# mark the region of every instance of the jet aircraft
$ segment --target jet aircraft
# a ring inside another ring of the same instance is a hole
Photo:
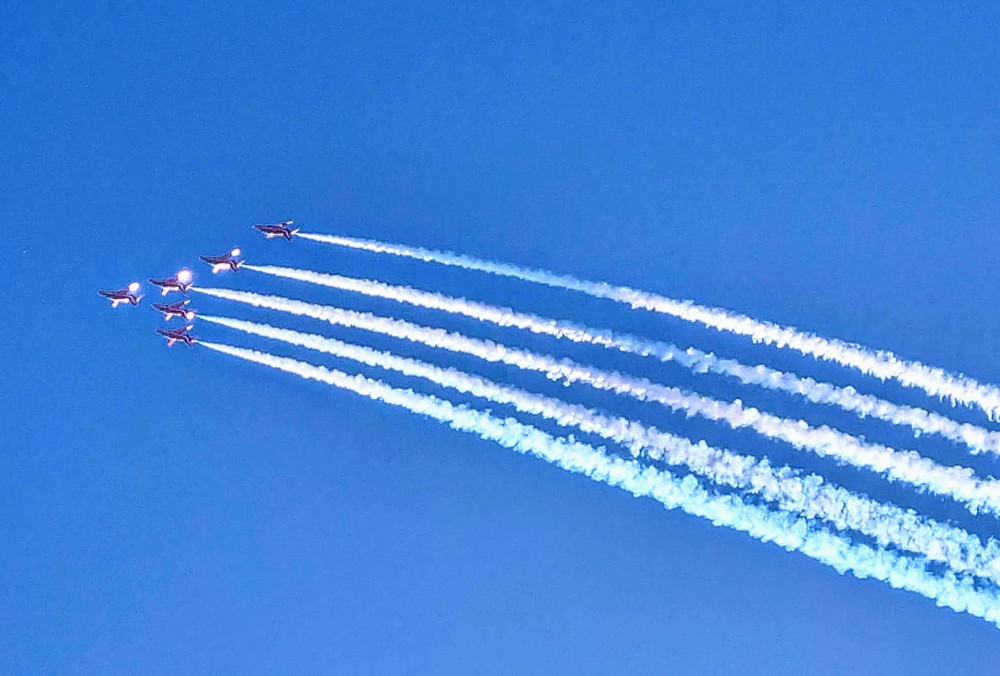
[[[200,256],[201,260],[212,266],[212,273],[217,273],[228,268],[235,272],[237,272],[244,261],[236,259],[242,254],[240,248],[234,248],[229,252],[220,256]]]
[[[170,347],[175,343],[180,341],[191,347],[196,339],[188,333],[193,327],[192,323],[183,327],[176,329],[167,329],[157,328],[156,332],[167,339],[167,346]]]
[[[134,306],[137,306],[143,296],[137,294],[140,288],[140,283],[136,281],[121,289],[108,291],[102,290],[98,291],[99,295],[110,300],[112,304],[112,307],[116,307],[120,304],[125,303],[129,303]]]
[[[293,220],[289,220],[275,224],[257,224],[252,227],[265,234],[268,239],[276,237],[283,237],[291,242],[292,236],[299,232],[298,228],[292,229]]]
[[[164,319],[168,321],[175,316],[189,321],[193,319],[195,315],[195,311],[186,309],[186,306],[191,302],[189,298],[172,304],[151,304],[154,309],[164,314]]]
[[[174,290],[179,291],[186,296],[187,290],[191,287],[192,274],[190,270],[185,269],[180,271],[172,277],[168,279],[158,279],[150,278],[148,281],[152,284],[160,287],[162,291],[163,296]]]

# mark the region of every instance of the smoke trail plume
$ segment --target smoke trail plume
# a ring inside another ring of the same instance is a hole
[[[810,428],[803,422],[784,421],[752,409],[748,411],[735,403],[729,404],[726,412],[720,408],[721,403],[706,399],[700,402],[689,401],[690,411],[717,420],[724,420],[736,426],[746,426],[820,455],[882,473],[891,480],[908,483],[961,502],[975,514],[984,509],[1000,514],[1000,482],[990,479],[979,479],[970,468],[956,466],[945,467],[912,451],[898,451],[882,445],[861,442],[851,436],[826,428]],[[497,314],[514,312],[440,295],[366,280],[359,280],[321,273],[266,266],[244,266],[254,270],[351,290],[364,289],[383,297],[398,299],[430,297],[427,302],[434,303],[437,309],[456,308],[455,312],[469,311],[471,316],[497,318]],[[518,315],[528,327],[536,325],[531,315]],[[676,403],[676,397],[671,397],[672,405]]]
[[[803,476],[787,467],[772,468],[769,463],[690,441],[623,418],[603,415],[585,407],[534,394],[449,368],[442,368],[389,353],[321,336],[231,318],[204,316],[203,320],[262,337],[278,340],[342,358],[428,380],[441,386],[500,404],[512,405],[521,412],[544,417],[565,426],[573,426],[624,446],[633,453],[684,466],[717,484],[760,495],[785,510],[828,521],[841,530],[853,529],[875,538],[879,544],[896,546],[946,564],[959,572],[968,572],[1000,582],[1000,546],[992,541],[985,547],[968,532],[926,519],[892,505],[885,505],[824,482],[820,476]]]
[[[762,365],[750,366],[692,348],[685,349],[666,343],[515,311],[510,309],[374,281],[280,267],[244,265],[246,269],[452,313],[499,325],[586,344],[593,344],[631,354],[654,357],[665,362],[675,362],[696,372],[710,372],[738,379],[744,383],[801,396],[815,403],[833,405],[858,414],[909,427],[921,433],[934,433],[966,445],[974,452],[1000,453],[1000,434],[968,423],[960,423],[938,414],[914,407],[902,406],[872,396],[859,393],[852,387],[840,387],[776,370]],[[204,292],[217,294],[226,290],[200,289]]]
[[[755,342],[792,349],[804,354],[852,368],[882,380],[893,379],[909,387],[919,388],[934,396],[948,399],[953,403],[979,407],[994,421],[1000,416],[1000,388],[979,382],[962,374],[951,374],[942,369],[903,359],[888,351],[877,351],[857,344],[822,337],[793,328],[755,319],[719,308],[699,305],[687,300],[677,300],[629,287],[588,281],[569,276],[451,253],[361,239],[307,233],[300,236],[314,241],[373,252],[384,253],[519,279],[562,289],[578,291],[594,297],[612,300],[638,308],[666,314],[715,329],[749,337]]]
[[[200,342],[206,348],[327,384],[440,421],[459,431],[469,432],[508,448],[538,457],[563,468],[624,489],[636,496],[651,496],[670,509],[676,508],[767,542],[773,542],[790,551],[799,551],[842,572],[850,572],[857,577],[877,579],[935,600],[938,605],[974,615],[1000,626],[1000,599],[992,590],[977,588],[972,578],[948,572],[939,576],[931,572],[924,558],[903,556],[891,551],[854,542],[804,519],[743,502],[738,496],[712,494],[691,476],[679,479],[668,472],[604,454],[598,449],[576,441],[553,437],[536,428],[415,392],[391,387],[382,382],[256,351],[210,342]]]

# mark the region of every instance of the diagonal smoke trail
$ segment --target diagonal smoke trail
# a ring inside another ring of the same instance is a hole
[[[235,319],[202,315],[203,320],[247,333],[285,342],[342,358],[428,380],[436,384],[497,403],[511,405],[521,412],[544,417],[565,426],[573,426],[627,447],[636,456],[641,454],[676,465],[682,465],[718,484],[757,494],[785,510],[828,521],[841,530],[852,529],[874,538],[879,544],[896,546],[948,565],[958,572],[968,572],[1000,582],[1000,546],[991,540],[985,548],[977,538],[965,531],[921,517],[914,512],[878,502],[824,482],[820,476],[803,476],[787,467],[772,468],[768,462],[687,440],[621,417],[605,416],[585,407],[534,394],[449,368],[442,368],[389,353],[321,336]]]
[[[862,442],[851,436],[826,428],[812,428],[800,421],[788,421],[753,410],[746,410],[736,403],[725,403],[703,398],[700,402],[690,399],[685,410],[716,420],[724,420],[734,426],[751,427],[759,432],[788,442],[817,454],[885,474],[890,479],[921,487],[940,495],[951,497],[964,504],[975,514],[984,509],[1000,514],[1000,481],[977,478],[971,469],[959,466],[943,466],[912,451],[898,451],[882,445]],[[404,288],[398,288],[376,282],[348,279],[364,288],[373,285],[379,289],[389,289],[385,293],[398,292],[400,298],[412,293],[433,296],[440,305],[447,308],[452,302],[460,305],[468,302]],[[319,273],[301,272],[303,282],[315,278],[322,280],[340,277]],[[283,276],[286,270],[298,280],[300,271],[277,268]],[[273,268],[246,265],[250,269],[266,271]],[[503,310],[483,306],[493,313]],[[210,292],[218,294],[218,289]],[[671,399],[676,404],[676,396]]]
[[[244,265],[246,269],[461,315],[505,327],[511,327],[580,343],[597,345],[640,356],[651,356],[665,362],[676,362],[696,372],[711,372],[735,378],[745,383],[802,396],[815,403],[834,405],[864,417],[871,417],[906,426],[923,433],[936,433],[956,442],[964,443],[974,452],[1000,453],[1000,434],[974,425],[954,421],[944,416],[918,408],[898,405],[869,395],[860,394],[852,387],[840,387],[772,369],[762,365],[749,366],[692,348],[685,350],[670,344],[539,316],[434,293],[367,280],[274,266]],[[226,290],[200,289],[208,294]]]
[[[715,329],[749,337],[755,342],[789,348],[804,354],[852,368],[882,380],[893,379],[909,387],[920,388],[932,395],[948,399],[952,402],[979,407],[994,421],[1000,416],[1000,388],[979,382],[962,374],[952,374],[942,369],[903,359],[888,351],[878,351],[856,344],[823,337],[793,328],[755,319],[719,308],[699,305],[687,300],[678,300],[629,287],[581,280],[570,276],[452,253],[354,238],[305,233],[299,233],[300,237],[319,242],[379,253],[383,253],[519,279],[562,289],[578,291],[591,296],[616,301],[633,307],[666,314]]]
[[[974,615],[1000,626],[1000,599],[994,591],[977,587],[971,578],[948,572],[939,576],[930,572],[926,559],[903,556],[891,551],[853,542],[843,535],[831,532],[807,520],[744,502],[737,496],[712,494],[691,476],[679,479],[668,472],[604,454],[601,450],[576,441],[553,437],[538,429],[511,419],[502,419],[480,411],[408,390],[393,388],[379,381],[252,350],[209,342],[199,342],[206,348],[327,384],[440,421],[459,431],[465,431],[525,454],[533,455],[563,468],[624,489],[636,496],[651,496],[670,509],[679,508],[687,513],[709,519],[712,523],[746,533],[759,540],[775,543],[790,551],[799,551],[844,573],[848,571],[857,577],[877,579],[935,600],[938,605]]]

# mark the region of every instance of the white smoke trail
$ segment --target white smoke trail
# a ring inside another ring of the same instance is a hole
[[[715,420],[723,420],[735,427],[751,427],[760,433],[791,443],[798,448],[881,473],[891,480],[904,482],[962,502],[973,514],[985,509],[1000,515],[1000,481],[977,478],[970,468],[958,466],[943,466],[912,451],[900,451],[878,444],[861,442],[854,437],[828,428],[812,428],[802,421],[789,421],[765,414],[755,409],[744,409],[738,402],[726,403],[703,398],[699,402],[691,396],[684,404],[684,410]],[[347,280],[364,288],[373,285],[389,293],[395,291],[403,298],[412,293],[434,296],[440,304],[468,302],[404,288],[399,288],[366,280]],[[327,278],[342,279],[336,276],[278,268],[245,266],[258,271],[279,270],[278,274],[302,275],[302,282],[316,277],[322,280]],[[668,396],[669,406],[679,408],[682,404],[676,391]],[[218,294],[219,290],[212,289],[210,293]]]
[[[461,315],[505,327],[511,327],[580,343],[597,345],[631,354],[654,357],[665,362],[675,362],[697,372],[710,372],[735,378],[744,383],[801,396],[815,403],[833,405],[865,417],[871,417],[906,426],[921,433],[935,433],[967,446],[974,452],[1000,453],[1000,434],[968,423],[959,423],[944,416],[915,407],[901,406],[876,397],[859,393],[852,387],[840,387],[759,365],[749,366],[692,348],[685,349],[666,343],[534,315],[434,293],[367,280],[274,266],[244,265],[246,269]]]
[[[665,343],[655,343],[650,349],[657,349],[657,355],[668,355],[697,372],[708,371],[737,377],[747,384],[763,385],[768,388],[802,395],[815,403],[834,404],[864,417],[868,416],[907,426],[922,433],[937,433],[952,441],[964,443],[974,452],[1000,452],[1000,434],[971,424],[957,422],[940,415],[917,408],[900,406],[856,391],[850,387],[842,388],[760,366],[748,366],[691,348],[684,350]],[[483,359],[508,363],[518,354],[519,367],[546,371],[553,379],[587,379],[573,375],[580,372],[571,361],[550,359],[542,366],[539,361],[542,357],[483,340],[470,339],[462,335],[368,314],[277,297],[220,289],[207,289],[206,294],[327,321],[331,323],[371,330],[410,340],[416,340],[438,347],[470,353]],[[649,382],[643,379],[633,379],[632,394],[648,390]],[[632,338],[626,336],[617,338],[622,344],[631,345]],[[612,380],[604,376],[597,377],[603,384]]]
[[[672,316],[719,330],[750,337],[754,342],[790,348],[804,354],[852,368],[882,380],[893,379],[909,387],[919,388],[934,396],[948,399],[953,403],[978,406],[994,421],[1000,416],[1000,388],[979,382],[962,374],[952,374],[942,369],[903,359],[888,351],[878,351],[856,344],[823,337],[793,328],[755,319],[719,308],[699,305],[687,300],[678,300],[625,286],[587,281],[542,270],[501,263],[453,253],[347,237],[300,233],[300,237],[328,244],[379,253],[383,253],[519,279],[562,289],[577,291],[589,295]]]
[[[772,468],[768,462],[687,440],[624,418],[603,415],[585,407],[534,394],[449,368],[442,368],[389,353],[325,337],[231,318],[203,316],[203,320],[255,335],[280,341],[414,377],[424,378],[441,386],[500,404],[512,405],[521,412],[544,417],[565,426],[573,426],[627,447],[632,453],[688,467],[691,471],[716,483],[759,495],[783,509],[830,522],[841,530],[852,529],[874,538],[879,544],[896,546],[948,565],[958,572],[968,572],[1000,582],[1000,545],[991,541],[984,547],[977,538],[965,531],[921,517],[914,512],[877,502],[825,482],[817,475],[802,476],[788,467]]]
[[[598,449],[576,441],[553,437],[538,429],[511,419],[503,419],[431,396],[391,387],[382,382],[252,350],[209,342],[199,342],[206,348],[327,384],[440,421],[459,431],[469,432],[508,448],[538,457],[563,468],[624,489],[636,496],[651,496],[670,509],[679,508],[687,513],[709,519],[712,523],[746,533],[761,541],[773,542],[790,551],[799,551],[844,573],[849,571],[857,577],[877,579],[935,600],[938,605],[975,615],[1000,627],[1000,599],[994,591],[977,587],[972,578],[947,572],[939,576],[931,572],[925,558],[903,556],[895,552],[854,542],[804,519],[743,502],[738,496],[711,494],[692,476],[679,479],[668,472],[604,454]]]

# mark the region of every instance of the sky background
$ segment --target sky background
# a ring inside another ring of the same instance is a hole
[[[292,217],[305,228],[453,250],[633,285],[878,347],[1000,383],[995,355],[1000,161],[1000,11],[994,3],[725,3],[336,3],[38,2],[7,5],[0,21],[0,220],[0,282],[6,297],[0,344],[0,674],[644,673],[989,673],[1000,654],[1000,633],[992,625],[882,584],[839,576],[832,569],[395,409],[199,349],[163,348],[149,306],[111,310],[94,291],[172,272],[239,245],[249,259],[385,279],[718,351],[930,407],[935,402],[810,360],[573,294],[304,242],[264,241],[249,226]],[[247,273],[211,279],[202,265],[197,280],[376,311],[599,363],[838,427],[997,475],[997,464],[937,442],[670,367],[475,325],[470,322]],[[462,358],[195,297],[204,312],[254,318],[365,342],[648,420],[664,428],[798,465],[992,535],[996,523],[759,439]],[[198,334],[358,371],[352,366],[201,324]],[[385,375],[390,383],[436,389]]]

